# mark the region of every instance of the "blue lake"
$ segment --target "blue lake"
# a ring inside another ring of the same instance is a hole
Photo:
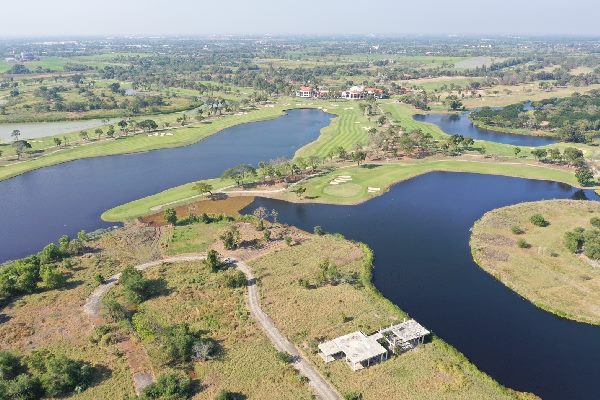
[[[480,128],[474,125],[470,119],[468,113],[460,114],[418,114],[413,117],[416,121],[432,123],[436,125],[446,133],[451,135],[458,134],[478,140],[482,140],[508,144],[516,146],[535,147],[548,145],[556,142],[554,138],[506,133]]]
[[[292,157],[297,149],[315,140],[320,135],[320,129],[328,125],[333,116],[316,109],[289,110],[286,115],[276,119],[231,127],[190,146],[134,154],[84,159],[37,170],[0,182],[0,262],[32,254],[64,234],[72,236],[82,229],[89,231],[112,225],[100,220],[100,215],[112,207],[186,183],[196,180],[217,177],[227,168],[242,163],[256,164],[260,161],[283,157]]]
[[[276,200],[259,198],[243,211],[247,213],[260,206],[278,210],[280,221],[311,231],[316,224],[331,232],[340,232],[350,239],[367,243],[375,252],[374,284],[385,296],[464,354],[481,369],[503,384],[514,389],[532,392],[546,399],[598,399],[600,391],[600,328],[558,318],[537,308],[511,291],[477,266],[472,260],[469,243],[470,229],[475,221],[486,212],[495,208],[526,201],[560,198],[577,198],[600,199],[591,191],[582,191],[561,183],[485,175],[437,172],[424,175],[396,185],[388,193],[360,205],[348,206],[313,204],[294,204]]]

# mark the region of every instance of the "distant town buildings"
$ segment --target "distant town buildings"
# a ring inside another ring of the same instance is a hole
[[[371,98],[383,99],[389,97],[385,90],[379,88],[360,86],[354,86],[340,93],[338,97],[353,100],[357,100]],[[331,91],[307,86],[301,86],[295,93],[296,97],[303,98],[319,98],[328,97]]]

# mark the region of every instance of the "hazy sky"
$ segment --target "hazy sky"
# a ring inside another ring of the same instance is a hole
[[[499,1],[479,0],[281,0],[107,0],[91,1],[87,0],[3,0],[0,9],[0,36],[78,35],[117,34],[218,34],[222,33],[243,34],[263,33],[280,34],[354,34],[375,33],[398,34],[540,34],[600,35],[600,0],[503,0]]]

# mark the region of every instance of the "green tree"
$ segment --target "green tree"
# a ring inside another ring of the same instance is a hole
[[[216,272],[220,270],[223,264],[220,258],[220,257],[219,253],[215,250],[208,250],[207,255],[206,259],[202,261],[212,272]]]
[[[0,351],[0,380],[7,380],[11,379],[16,376],[21,368],[20,361],[18,357],[8,351]]]
[[[164,218],[167,223],[174,226],[176,225],[178,220],[177,215],[175,210],[171,208],[169,208],[164,211]]]
[[[150,281],[145,278],[142,272],[132,267],[126,267],[121,274],[120,282],[128,299],[135,303],[139,303],[147,299],[151,296],[150,287]]]
[[[306,188],[304,187],[299,186],[295,186],[291,191],[297,195],[300,199],[303,196],[306,191]]]
[[[545,158],[547,156],[548,152],[547,150],[538,148],[531,151],[531,153],[537,160],[541,160]]]
[[[514,147],[513,150],[516,158],[517,157],[518,157],[521,152],[521,148],[519,147]]]
[[[24,362],[32,376],[39,380],[47,396],[54,397],[65,396],[70,394],[77,390],[85,389],[90,383],[92,376],[92,369],[90,365],[81,361],[71,359],[63,355],[51,353],[45,350],[36,350],[25,357]]]
[[[549,225],[549,222],[540,214],[535,214],[530,217],[530,222],[534,225],[540,227],[545,227]]]
[[[192,189],[196,191],[201,195],[208,193],[210,198],[214,197],[213,196],[213,187],[210,183],[200,181],[195,183],[192,187]]]
[[[147,132],[156,130],[158,128],[158,124],[153,120],[151,119],[147,119],[138,123],[137,126]]]
[[[89,140],[89,136],[87,131],[83,130],[81,132],[80,130],[79,136],[80,136],[82,140],[88,141]]]
[[[234,167],[228,169],[224,171],[222,175],[222,179],[233,179],[239,187],[247,177],[256,176],[256,172],[255,168],[250,165],[246,164],[241,164]]]
[[[366,159],[367,153],[364,151],[359,151],[357,150],[351,154],[352,161],[357,163],[358,166],[360,166],[361,162],[362,162]]]
[[[45,287],[49,289],[57,289],[62,287],[66,284],[67,278],[65,274],[61,271],[54,265],[43,265],[40,269],[40,274],[41,280]]]
[[[191,396],[192,385],[189,378],[183,374],[166,374],[160,376],[155,383],[153,383],[146,387],[139,398],[141,400],[188,400]]]
[[[240,233],[238,229],[235,225],[231,225],[220,237],[223,243],[224,247],[228,250],[233,250],[237,249],[241,241],[241,237]]]
[[[594,184],[594,176],[590,168],[586,166],[578,167],[575,173],[575,176],[578,182],[583,186],[590,186]]]
[[[12,146],[14,149],[18,159],[20,159],[22,154],[28,149],[32,148],[31,144],[25,140],[17,140],[12,143]]]
[[[18,141],[18,139],[21,134],[20,130],[16,129],[15,129],[11,132],[11,136],[13,139],[13,141]]]

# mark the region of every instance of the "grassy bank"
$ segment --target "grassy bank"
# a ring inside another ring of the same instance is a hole
[[[474,226],[471,239],[471,247],[474,259],[481,267],[511,289],[541,308],[562,317],[593,324],[600,324],[600,268],[593,266],[582,256],[572,253],[565,247],[564,234],[579,226],[589,230],[593,228],[590,223],[591,217],[600,217],[600,205],[595,202],[555,200],[520,204],[502,208],[486,213]],[[545,227],[534,226],[529,220],[530,215],[541,213],[550,224]],[[516,234],[511,231],[514,226],[519,227],[524,233]],[[520,239],[531,247],[521,247],[517,244]]]
[[[284,248],[275,253],[257,259],[251,263],[259,282],[265,309],[285,335],[293,341],[330,382],[334,384],[342,394],[361,393],[364,400],[390,398],[419,399],[479,399],[483,398],[496,399],[526,397],[504,388],[476,368],[457,351],[436,337],[414,350],[403,354],[359,372],[353,372],[342,359],[326,364],[314,351],[318,342],[358,330],[368,334],[390,323],[402,321],[406,314],[382,296],[371,284],[372,254],[365,246],[352,243],[334,235],[312,236],[296,246]],[[344,277],[360,275],[360,283],[319,286],[315,288],[305,288],[297,282],[301,279],[312,281],[318,275],[319,265],[327,257],[334,263]]]
[[[287,192],[259,194],[263,196],[280,198],[290,201],[305,201],[336,204],[357,204],[382,194],[393,184],[424,174],[436,171],[463,172],[521,177],[530,179],[549,180],[566,183],[573,186],[579,185],[571,171],[552,168],[541,165],[530,164],[525,160],[510,162],[501,162],[480,158],[476,160],[468,159],[449,159],[410,161],[386,164],[374,164],[339,168],[325,175],[312,178],[302,184],[306,189],[303,199],[299,199],[295,194]],[[176,205],[198,200],[197,194],[189,183],[113,208],[102,214],[102,219],[113,222],[130,220],[154,212],[158,206],[167,204]],[[348,175],[352,177],[352,181],[337,185],[330,184],[338,175]],[[232,182],[215,179],[207,181],[217,189],[229,186]],[[381,189],[375,192],[369,192],[368,187]]]
[[[289,106],[281,104],[272,107],[265,107],[243,114],[228,115],[214,119],[210,122],[188,127],[183,127],[171,130],[172,136],[149,136],[145,134],[141,134],[110,140],[100,141],[65,149],[61,149],[35,159],[31,159],[16,163],[10,164],[0,168],[0,181],[32,170],[78,159],[148,151],[164,148],[178,147],[192,144],[224,129],[241,124],[276,118],[283,115],[285,109],[294,108],[293,104]]]

